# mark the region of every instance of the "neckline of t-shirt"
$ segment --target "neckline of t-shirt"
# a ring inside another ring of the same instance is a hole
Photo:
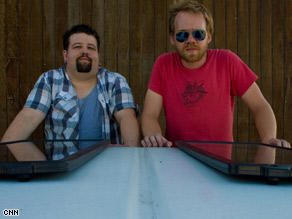
[[[78,98],[79,101],[84,102],[88,99],[89,99],[90,96],[94,95],[95,92],[97,92],[97,86],[95,85],[88,95],[82,98]]]

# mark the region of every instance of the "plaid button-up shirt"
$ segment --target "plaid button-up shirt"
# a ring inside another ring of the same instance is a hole
[[[28,98],[24,107],[29,107],[40,111],[46,114],[45,123],[45,133],[47,139],[70,139],[75,140],[79,138],[79,108],[77,102],[77,96],[72,84],[69,79],[64,66],[59,69],[51,70],[42,74],[36,83]],[[110,139],[112,144],[122,144],[121,132],[118,124],[113,116],[115,112],[127,108],[134,108],[138,115],[138,107],[134,102],[131,90],[124,77],[117,73],[106,70],[108,69],[100,68],[97,75],[98,79],[97,85],[98,91],[98,99],[102,105],[104,118],[102,122],[102,131],[106,139]],[[48,159],[58,160],[76,152],[79,150],[78,144],[70,141],[66,142],[56,142],[52,143],[48,142],[46,145],[46,154]]]

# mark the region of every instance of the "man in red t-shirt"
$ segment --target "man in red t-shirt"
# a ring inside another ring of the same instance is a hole
[[[269,104],[265,99],[256,83],[257,76],[243,63],[237,55],[227,50],[210,50],[206,48],[212,39],[213,27],[213,20],[209,11],[201,4],[195,1],[188,1],[177,6],[170,11],[169,27],[170,41],[175,48],[177,52],[164,54],[157,58],[154,66],[146,95],[142,118],[142,129],[144,137],[141,143],[146,147],[166,146],[171,147],[178,140],[211,141],[234,141],[232,132],[234,96],[239,96],[254,114],[257,127],[262,142],[279,146],[290,147],[288,142],[276,138],[276,122],[274,114]],[[166,117],[166,136],[162,137],[162,132],[158,120],[163,105]]]

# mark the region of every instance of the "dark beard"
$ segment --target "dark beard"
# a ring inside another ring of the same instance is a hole
[[[76,63],[76,68],[78,72],[83,73],[87,73],[91,71],[92,66],[92,62],[91,58],[89,58],[87,54],[83,53],[80,57],[77,58]],[[79,62],[79,59],[84,57],[87,57],[89,59],[89,63],[85,63]]]
[[[87,64],[88,63],[82,63],[78,62],[78,59],[76,62],[76,67],[77,71],[83,73],[87,73],[91,71],[92,66],[91,62]]]

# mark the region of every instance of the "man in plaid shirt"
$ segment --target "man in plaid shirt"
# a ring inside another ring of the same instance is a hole
[[[9,127],[3,137],[1,141],[9,141],[20,140],[28,138],[41,122],[45,119],[45,131],[47,139],[110,139],[112,144],[124,144],[130,146],[138,146],[140,141],[139,132],[139,126],[136,116],[138,113],[138,108],[134,102],[131,90],[124,77],[117,73],[111,72],[106,69],[99,67],[99,55],[100,40],[98,34],[90,27],[86,25],[75,25],[63,35],[63,41],[64,49],[63,54],[65,66],[43,73],[38,80],[30,94],[24,107],[19,113]],[[59,160],[84,148],[91,144],[87,142],[79,143],[68,141],[70,142],[61,142],[47,143],[45,156],[33,143],[24,143],[20,145],[15,144],[7,145],[17,160],[44,160],[48,159]]]

